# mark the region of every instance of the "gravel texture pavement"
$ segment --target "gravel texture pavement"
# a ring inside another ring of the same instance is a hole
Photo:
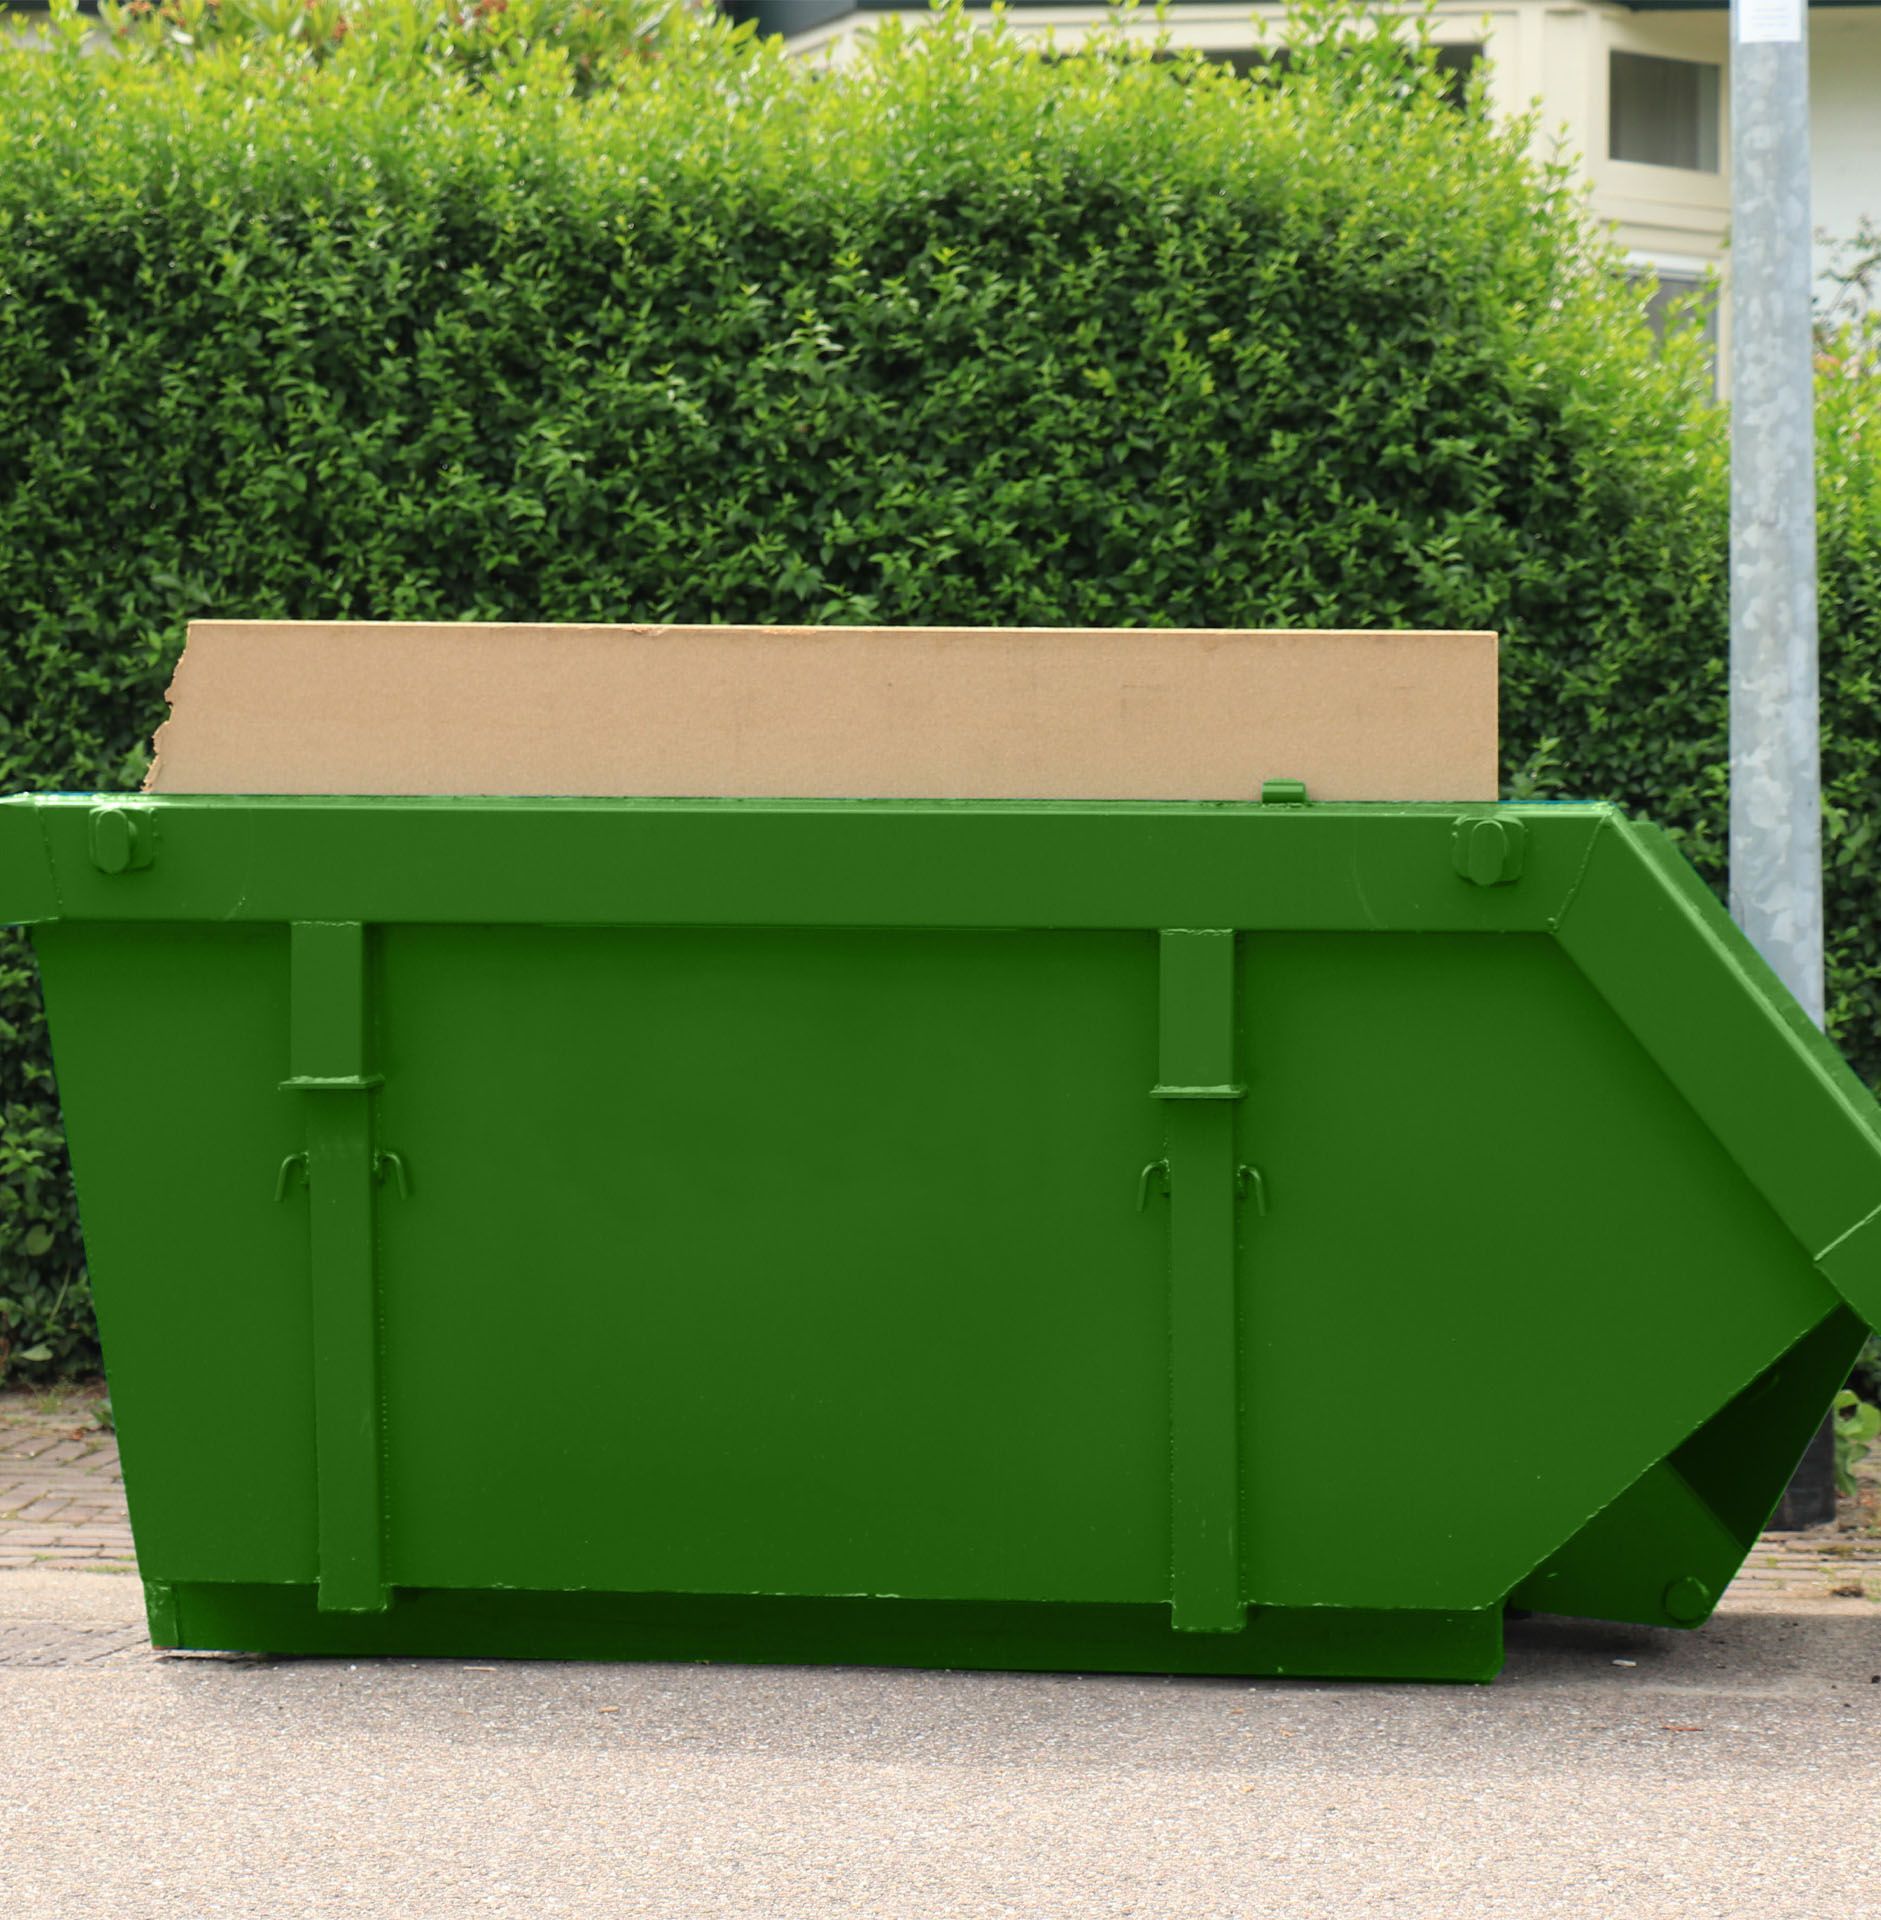
[[[118,1574],[0,1571],[0,1911],[10,1920],[266,1917],[658,1916],[658,1920],[928,1920],[932,1916],[1169,1920],[1533,1916],[1828,1920],[1881,1905],[1881,1609],[1864,1600],[1742,1603],[1695,1635],[1536,1620],[1513,1624],[1507,1674],[1490,1688],[660,1666],[322,1661],[155,1655],[143,1644],[137,1583]]]

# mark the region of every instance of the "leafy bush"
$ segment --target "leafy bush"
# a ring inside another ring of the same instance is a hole
[[[1881,1406],[1881,1336],[1870,1334],[1851,1373],[1849,1386],[1873,1405]]]
[[[1830,1415],[1834,1448],[1833,1476],[1838,1492],[1849,1499],[1856,1498],[1860,1490],[1855,1471],[1881,1431],[1881,1410],[1864,1400],[1854,1390],[1844,1389],[1836,1395]]]
[[[475,86],[453,55],[391,88],[351,34],[322,59],[264,57],[247,39],[135,61],[81,58],[68,25],[48,54],[0,53],[0,787],[105,788],[133,783],[188,616],[1498,627],[1510,791],[1611,797],[1671,824],[1715,879],[1723,815],[1725,443],[1696,340],[1655,349],[1613,253],[1591,233],[1570,176],[1530,161],[1523,132],[1445,103],[1443,78],[1337,14],[1289,67],[1242,80],[1187,59],[1158,65],[1116,43],[1089,58],[1049,60],[959,22],[880,35],[851,67],[814,69],[695,22],[585,78],[553,38],[529,40]],[[1836,865],[1835,1021],[1866,1074],[1881,1072],[1872,906],[1876,562],[1871,403],[1849,390],[1825,408],[1828,699]],[[44,1302],[81,1264],[30,967],[17,942],[0,957],[6,1156],[0,1167],[0,1294]]]
[[[1822,358],[1818,390],[1818,527],[1821,601],[1826,944],[1829,1028],[1865,1078],[1881,1086],[1881,783],[1881,314],[1844,330]]]
[[[339,57],[384,84],[404,85],[423,77],[458,78],[501,88],[540,50],[552,49],[564,58],[570,89],[581,96],[607,84],[620,62],[652,58],[683,12],[700,10],[700,0],[102,0],[100,15],[114,48],[130,59],[147,62],[265,64],[286,70],[317,68]]]

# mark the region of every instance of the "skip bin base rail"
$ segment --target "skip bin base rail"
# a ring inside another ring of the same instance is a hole
[[[1234,1634],[1200,1636],[1172,1631],[1167,1607],[921,1601],[883,1598],[441,1591],[403,1592],[383,1615],[338,1614],[320,1609],[314,1590],[297,1587],[146,1584],[153,1644],[165,1647],[369,1657],[481,1657],[927,1667],[934,1669],[1300,1676],[1483,1682],[1494,1678],[1503,1661],[1501,1609],[1452,1613],[1256,1608]]]
[[[37,797],[0,802],[0,914],[32,924],[44,976],[152,1626],[158,1644],[305,1651],[816,1661],[1482,1679],[1496,1671],[1505,1605],[1664,1625],[1701,1622],[1742,1560],[1881,1303],[1881,1114],[1660,835],[1600,807],[1309,806],[1288,804]]]

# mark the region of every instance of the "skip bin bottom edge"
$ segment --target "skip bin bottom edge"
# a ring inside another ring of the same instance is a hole
[[[1488,1682],[1503,1665],[1502,1610],[1437,1611],[1254,1607],[1237,1633],[1175,1632],[1166,1607],[1103,1604],[947,1602],[874,1598],[399,1589],[383,1613],[347,1614],[319,1611],[313,1586],[158,1582],[146,1581],[153,1642],[169,1648],[346,1657],[458,1657],[893,1666],[927,1668]]]

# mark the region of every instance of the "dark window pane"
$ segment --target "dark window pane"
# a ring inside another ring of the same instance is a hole
[[[1212,64],[1226,67],[1238,77],[1245,77],[1259,67],[1274,65],[1284,68],[1290,59],[1286,50],[1243,50],[1205,49],[1201,57]]]
[[[1484,49],[1480,44],[1459,44],[1439,47],[1436,51],[1436,63],[1439,71],[1444,75],[1446,96],[1454,103],[1461,103],[1464,90],[1475,68],[1482,58]]]
[[[1706,292],[1706,283],[1700,276],[1644,269],[1634,277],[1640,281],[1651,285],[1646,311],[1648,320],[1654,331],[1662,335],[1673,318],[1673,309]],[[1679,317],[1684,325],[1699,325],[1709,337],[1715,334],[1715,315],[1708,301],[1695,310],[1688,305]]]
[[[1717,65],[1618,51],[1610,54],[1609,157],[1618,160],[1715,173],[1719,170],[1720,71]]]
[[[1460,104],[1467,81],[1485,51],[1480,44],[1443,45],[1435,50],[1436,65],[1443,78],[1445,96],[1454,103]],[[1204,49],[1201,57],[1211,63],[1226,67],[1241,78],[1264,67],[1284,72],[1291,66],[1291,53],[1285,48],[1247,50],[1231,49]]]
[[[1650,288],[1646,304],[1646,318],[1654,334],[1663,340],[1670,328],[1696,329],[1704,340],[1715,389],[1717,375],[1718,325],[1716,290],[1701,275],[1639,266],[1628,271],[1633,284]]]

